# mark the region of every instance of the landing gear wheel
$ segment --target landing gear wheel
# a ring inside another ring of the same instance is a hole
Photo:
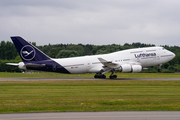
[[[163,70],[159,69],[158,68],[158,72],[161,72]]]
[[[117,75],[113,75],[114,73],[113,69],[111,72],[112,72],[110,76],[108,77],[111,79],[116,79],[117,77]]]
[[[114,79],[118,78],[117,77],[117,75],[113,75]]]
[[[96,78],[101,78],[105,79],[107,77],[103,74],[97,74],[93,77]]]
[[[96,76],[95,74],[94,78],[98,78],[97,74]]]
[[[105,80],[106,77],[103,73],[102,78],[104,78]]]
[[[117,75],[112,75],[108,77],[111,79],[116,79],[117,77]]]

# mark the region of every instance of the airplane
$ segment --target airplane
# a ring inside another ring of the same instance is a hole
[[[162,47],[152,47],[138,48],[119,51],[107,54],[86,56],[67,58],[61,58],[57,59],[49,57],[37,48],[31,44],[29,43],[21,37],[17,36],[11,37],[11,38],[22,60],[22,62],[16,63],[5,63],[8,65],[12,65],[17,66],[21,69],[28,70],[35,70],[51,72],[63,73],[72,74],[95,73],[96,73],[94,77],[95,78],[101,78],[105,79],[106,77],[105,73],[111,72],[110,79],[116,79],[118,75],[114,75],[115,72],[130,73],[137,73],[142,71],[142,68],[145,68],[151,66],[159,65],[159,67],[158,71],[161,72],[161,65],[171,60],[175,57],[175,54],[169,51]]]

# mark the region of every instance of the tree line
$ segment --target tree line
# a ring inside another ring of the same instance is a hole
[[[87,45],[79,44],[58,44],[52,45],[50,44],[42,46],[36,46],[36,44],[35,42],[31,43],[35,46],[50,57],[53,58],[64,58],[81,56],[90,55],[104,54],[119,51],[134,48],[138,48],[156,46],[153,44],[146,44],[138,42],[136,43],[131,43],[133,44],[126,43],[123,45],[118,44],[104,45],[97,45],[85,44]],[[6,72],[4,71],[11,72],[15,72],[13,71],[20,72],[20,71],[17,67],[9,66],[5,65],[5,63],[10,62],[17,62],[15,63],[21,62],[20,56],[19,55],[13,43],[8,41],[7,42],[3,41],[1,41],[0,46],[0,72]],[[176,54],[176,56],[173,60],[168,62],[168,63],[163,64],[162,68],[169,71],[179,71],[180,55],[180,47],[178,46],[172,46],[171,46],[166,45],[161,47],[165,47],[164,48],[171,51]],[[156,70],[157,66],[153,67],[151,67],[148,69],[154,72],[158,72]],[[145,70],[145,72],[151,72],[146,70]]]

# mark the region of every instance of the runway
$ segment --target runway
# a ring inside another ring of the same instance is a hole
[[[128,112],[122,111],[124,112],[69,112],[51,113],[31,113],[13,114],[0,114],[0,120],[60,120],[58,119],[65,120],[103,120],[120,120],[118,119],[127,120],[165,120],[179,120],[180,118],[180,112],[178,111],[132,111]]]
[[[111,79],[105,78],[107,79],[102,79],[88,78],[80,78],[74,77],[76,78],[0,78],[0,81],[29,81],[29,80],[33,81],[34,79],[34,81],[41,80],[180,80],[180,78],[123,78]]]

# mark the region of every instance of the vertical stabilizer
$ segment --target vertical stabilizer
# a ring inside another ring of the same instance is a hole
[[[23,61],[24,62],[36,61],[49,60],[50,58],[46,55],[43,53],[38,49],[31,44],[27,42],[27,41],[22,38],[18,36],[16,37],[11,37],[12,40],[19,54]]]
[[[12,40],[21,58],[23,62],[21,62],[17,64],[11,63],[6,63],[9,65],[14,65],[19,66],[20,69],[24,69],[24,68],[32,70],[36,70],[45,71],[53,72],[66,73],[71,73],[68,71],[58,63],[50,58],[45,54],[42,52],[37,48],[22,38],[18,36],[14,37],[11,37]]]

